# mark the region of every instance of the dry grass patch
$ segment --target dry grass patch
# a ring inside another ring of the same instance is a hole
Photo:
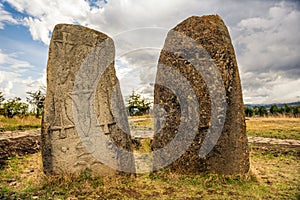
[[[154,121],[152,116],[148,115],[145,115],[141,116],[133,116],[129,117],[129,124],[131,129],[138,130],[154,130]]]
[[[257,136],[273,138],[286,139],[293,139],[300,140],[300,118],[248,118],[248,120],[246,120],[247,130],[247,135],[252,136]]]
[[[272,138],[285,139],[293,139],[300,140],[300,118],[274,118],[271,117],[267,118],[249,118],[246,120],[247,130],[247,136],[256,136]],[[130,128],[137,130],[154,130],[154,124],[153,120],[149,114],[145,116],[138,116],[130,117]]]
[[[37,118],[34,116],[28,115],[30,116],[28,116],[21,118],[17,116],[16,116],[12,118],[5,118],[4,116],[0,116],[0,131],[6,131],[23,130],[36,129],[41,127],[41,118]]]

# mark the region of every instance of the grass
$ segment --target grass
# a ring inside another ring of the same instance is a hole
[[[300,140],[300,118],[249,118],[246,120],[247,128],[247,136],[256,136],[272,138],[287,139],[293,139]],[[41,126],[41,119],[33,116],[29,116],[22,118],[17,117],[11,118],[6,118],[0,115],[0,131],[26,130],[40,128]],[[153,130],[154,126],[153,119],[148,114],[144,116],[139,116],[129,117],[130,121],[130,128],[138,130]]]
[[[147,118],[147,119],[136,121],[133,122],[134,126],[133,128],[140,129],[146,129],[153,130],[153,120],[151,118]]]
[[[181,175],[162,171],[155,173],[150,173],[133,176],[124,176],[94,177],[88,169],[84,171],[77,177],[70,174],[63,174],[59,176],[47,176],[43,174],[42,169],[41,152],[23,157],[14,157],[10,158],[0,171],[0,199],[300,199],[300,172],[299,148],[275,145],[258,145],[250,144],[250,156],[251,168],[249,173],[245,175],[239,175],[229,176],[212,174],[190,175]],[[283,118],[252,118],[247,121],[247,133],[250,135],[268,137],[299,139],[299,119]],[[147,117],[143,120],[132,121],[132,125],[142,128],[152,126],[151,118]],[[145,138],[141,142],[137,152],[149,152],[150,139]]]
[[[152,130],[154,129],[154,125],[153,118],[152,119],[150,115],[145,115],[141,116],[130,116],[129,119],[129,124],[131,129],[140,130]]]
[[[287,139],[293,139],[300,140],[300,118],[249,118],[246,120],[247,136],[257,136],[270,138]],[[140,121],[138,117],[134,117],[130,118],[133,119],[130,123],[130,128],[134,129],[153,130],[153,125],[154,127],[153,120],[148,116],[142,116]]]
[[[247,128],[247,135],[250,136],[256,136],[272,138],[287,139],[293,139],[300,140],[300,118],[250,118],[246,120]]]
[[[152,139],[148,138],[138,138],[140,139],[136,139],[134,143],[133,141],[133,151],[135,152],[144,153],[151,152],[151,143]]]
[[[41,118],[37,118],[34,116],[28,115],[30,116],[28,116],[21,118],[17,116],[16,116],[13,118],[5,118],[4,116],[0,116],[0,131],[10,131],[21,130],[25,130],[36,129],[41,127]]]
[[[90,171],[86,170],[80,175],[76,177],[68,174],[57,176],[45,176],[42,172],[41,154],[39,153],[20,158],[15,157],[10,159],[5,167],[0,171],[0,199],[8,199],[13,197],[17,199],[73,199],[158,199],[240,199],[296,199],[299,197],[299,184],[300,176],[297,170],[300,170],[300,162],[294,150],[271,149],[274,147],[263,148],[255,146],[251,146],[251,171],[245,175],[228,176],[211,174],[195,175],[182,175],[170,173],[164,171],[134,176],[93,177]]]

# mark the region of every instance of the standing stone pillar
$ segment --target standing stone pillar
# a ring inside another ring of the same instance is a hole
[[[134,171],[134,163],[133,158],[130,154],[131,150],[131,143],[126,112],[123,102],[118,80],[115,73],[114,64],[115,51],[113,42],[107,35],[88,28],[77,25],[60,24],[55,26],[52,37],[49,49],[49,56],[47,68],[47,89],[42,126],[42,152],[44,172],[48,174],[71,173],[77,174],[87,168],[91,169],[93,174],[104,175],[115,174],[118,170],[123,171],[130,172]],[[128,153],[128,154],[118,150],[118,147]]]
[[[153,170],[157,170],[173,159],[173,163],[167,166],[169,170],[182,173],[189,173],[210,172],[228,174],[246,173],[249,169],[249,156],[247,143],[245,119],[240,78],[234,51],[228,30],[220,17],[215,15],[199,17],[190,17],[179,24],[169,32],[159,59],[154,96],[156,119],[155,127],[156,131],[152,145],[152,149],[157,152],[154,157],[154,164],[157,163]],[[157,151],[168,147],[168,150],[160,152]],[[182,151],[181,155],[177,155],[177,151]]]

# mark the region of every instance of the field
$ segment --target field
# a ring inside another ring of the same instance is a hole
[[[249,173],[245,175],[228,176],[211,174],[193,175],[180,175],[162,171],[158,173],[150,173],[133,176],[93,177],[88,169],[79,176],[75,177],[69,174],[65,174],[60,176],[50,177],[45,176],[42,171],[41,155],[38,153],[21,157],[13,157],[8,160],[6,165],[1,167],[0,176],[0,199],[299,199],[300,197],[300,172],[299,147],[276,145],[264,145],[250,144],[250,156],[251,168]],[[267,137],[299,139],[300,131],[300,123],[299,119],[279,118],[281,119],[259,118],[252,118],[247,121],[247,133],[251,135]],[[130,126],[139,129],[152,129],[151,119],[147,118],[142,120],[137,119],[132,121]]]
[[[293,139],[300,140],[300,118],[250,118],[246,120],[247,128],[247,135],[250,136],[256,136],[272,138],[287,139]]]
[[[9,131],[22,130],[26,130],[40,128],[41,126],[41,118],[37,118],[33,116],[30,115],[23,118],[16,116],[13,118],[5,118],[4,116],[0,116],[0,131]]]

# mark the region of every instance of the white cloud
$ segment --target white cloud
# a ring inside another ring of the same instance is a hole
[[[251,72],[247,72],[244,76],[246,77],[246,80],[251,80],[243,84],[243,88],[244,96],[248,97],[248,103],[270,103],[291,102],[300,101],[299,89],[299,85],[300,79],[286,76],[284,72],[270,73],[259,73],[259,74]]]
[[[33,0],[29,1],[17,0],[6,0],[10,5],[20,12],[29,15],[21,20],[22,24],[28,27],[33,39],[49,44],[50,36],[55,24],[60,23],[73,23],[91,27],[114,37],[118,59],[116,67],[124,96],[129,95],[133,87],[149,96],[153,95],[149,84],[155,75],[156,67],[155,63],[159,54],[158,50],[155,54],[145,51],[146,47],[161,47],[165,38],[165,32],[156,32],[150,29],[146,30],[122,32],[141,27],[162,27],[168,30],[187,17],[194,15],[203,15],[219,13],[229,27],[239,63],[244,91],[245,102],[266,103],[275,101],[279,102],[284,100],[288,97],[290,101],[299,100],[296,85],[300,75],[299,67],[300,59],[298,55],[300,43],[299,33],[300,29],[298,25],[300,18],[299,3],[295,1],[261,1],[257,0],[247,1],[230,0],[226,1],[214,0],[210,1],[192,0],[188,1],[176,0],[127,0],[109,1],[104,5],[102,0],[95,2],[93,7],[87,0],[74,1],[70,0]],[[4,22],[16,23],[11,15],[0,6],[0,29]],[[142,47],[140,54],[132,53],[124,55],[137,47]],[[289,91],[289,95],[276,95],[276,90]],[[9,56],[15,59],[18,57]],[[122,33],[120,38],[118,33]]]
[[[300,99],[300,90],[298,90],[300,83],[300,79],[292,79],[285,76],[281,73],[272,73],[274,74],[267,73],[263,73],[257,74],[252,72],[248,72],[243,75],[246,77],[246,80],[252,80],[244,84],[243,92],[244,94],[244,100],[248,103],[279,103],[299,101]]]
[[[277,70],[286,67],[294,67],[300,63],[299,53],[300,51],[300,39],[299,35],[300,29],[298,25],[300,17],[300,12],[284,4],[280,4],[270,8],[268,12],[268,16],[265,18],[258,18],[260,17],[244,19],[238,24],[238,31],[241,32],[240,36],[235,39],[235,43],[237,46],[241,46],[242,51],[239,55],[239,59],[240,63],[243,67],[243,71],[249,71],[262,70],[262,67],[265,71],[272,70]]]
[[[33,39],[42,41],[46,44],[49,44],[49,36],[54,27],[55,24],[62,23],[75,23],[91,27],[112,35],[119,33],[125,30],[129,30],[133,28],[146,27],[163,27],[169,29],[177,24],[179,21],[192,15],[213,13],[204,9],[211,8],[215,1],[210,2],[202,1],[200,4],[198,0],[192,0],[187,3],[181,0],[146,0],[141,2],[140,0],[126,0],[110,1],[104,6],[101,0],[93,4],[102,4],[103,6],[92,6],[87,0],[79,0],[75,1],[71,0],[66,0],[62,1],[58,0],[34,0],[30,1],[16,0],[6,0],[10,5],[20,12],[29,15],[22,20],[23,25],[28,26],[32,35]]]
[[[18,74],[13,72],[9,72],[0,70],[0,91],[4,91],[3,92],[6,99],[17,97],[21,97],[24,102],[26,98],[26,92],[31,91],[35,91],[40,88],[40,87],[45,85],[45,80],[43,76],[36,80],[33,80],[31,77],[23,78]]]
[[[0,48],[0,91],[3,91],[4,95],[6,99],[11,98],[18,96],[25,100],[26,95],[26,91],[37,90],[40,86],[45,85],[46,79],[46,74],[45,70],[38,79],[34,79],[30,76],[23,77],[23,74],[35,67],[26,61],[16,59],[16,54],[4,54]]]
[[[276,103],[281,102],[285,102],[287,103],[292,101],[290,100],[296,101],[300,101],[300,90],[298,89],[300,84],[300,79],[289,79],[280,84],[275,84],[271,91],[270,96],[269,94],[267,102],[272,102]],[[280,95],[280,99],[279,97]]]
[[[11,72],[1,71],[0,76],[0,82],[3,87],[1,88],[0,89],[0,90],[4,92],[5,95],[9,95],[10,93],[11,88],[12,90],[13,84],[10,80],[12,80],[18,75],[15,73]]]
[[[300,29],[298,25],[300,18],[300,14],[299,10],[295,10],[293,6],[285,3],[280,3],[269,8],[266,17],[258,17],[242,19],[236,28],[240,35],[234,40],[235,44],[238,48],[238,58],[242,75],[245,101],[249,103],[269,103],[299,101],[299,92],[297,84],[300,76],[300,59],[299,55],[300,49],[300,39],[299,35]]]
[[[23,25],[28,26],[34,40],[40,40],[46,44],[49,44],[49,36],[54,27],[58,23],[74,23],[78,22],[81,24],[85,25],[85,21],[90,11],[89,2],[82,0],[79,1],[67,0],[62,1],[58,0],[46,0],[42,1],[38,0],[25,1],[21,0],[7,0],[7,2],[11,4],[17,11],[30,15],[22,20]]]
[[[7,22],[15,24],[17,24],[17,20],[12,17],[11,13],[8,12],[3,9],[3,5],[1,3],[0,5],[0,29],[4,29],[4,23]]]
[[[2,51],[0,48],[0,69],[3,68],[7,70],[8,71],[13,71],[16,73],[20,73],[29,68],[33,68],[33,66],[29,63],[27,61],[19,60],[16,58],[18,57],[17,53],[6,54],[2,53]]]

